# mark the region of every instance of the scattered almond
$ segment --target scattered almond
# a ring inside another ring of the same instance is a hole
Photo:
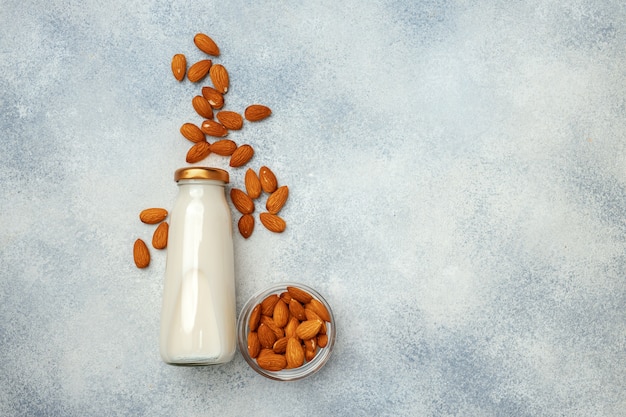
[[[207,140],[204,134],[200,128],[194,124],[190,123],[185,123],[181,126],[180,131],[183,136],[190,141],[195,143]]]
[[[217,91],[223,94],[227,93],[229,85],[229,75],[225,67],[221,64],[217,64],[210,67],[209,74],[214,87]]]
[[[161,208],[149,208],[141,211],[139,217],[142,222],[148,224],[157,224],[164,220],[168,214],[168,210]]]
[[[264,212],[259,215],[262,224],[270,231],[276,233],[281,233],[285,230],[286,226],[286,222],[280,217],[274,214]]]
[[[175,54],[172,59],[171,66],[172,72],[174,76],[178,81],[182,81],[185,77],[187,64],[185,55],[181,54]]]
[[[150,256],[149,251],[145,243],[142,239],[137,239],[134,244],[133,251],[134,262],[138,268],[145,268],[149,265],[150,261]]]
[[[201,131],[210,136],[217,137],[223,137],[228,135],[228,130],[221,124],[213,120],[204,120],[200,127]]]
[[[211,106],[215,109],[221,109],[224,104],[224,99],[222,94],[213,87],[206,86],[202,88],[202,94],[207,100]]]
[[[247,107],[244,112],[244,117],[249,121],[254,122],[263,120],[271,115],[271,109],[266,106],[258,104],[254,104]]]
[[[233,187],[230,191],[230,197],[233,204],[238,211],[243,214],[251,214],[254,210],[254,202],[246,193],[241,190]]]
[[[289,191],[287,186],[281,186],[274,191],[268,198],[266,202],[266,207],[268,212],[272,214],[277,214],[281,210],[285,203],[288,197]]]
[[[192,82],[197,82],[202,80],[209,72],[212,65],[212,61],[208,59],[204,59],[206,60],[201,60],[195,63],[188,69],[187,74],[187,78]]]
[[[210,153],[210,147],[209,142],[203,141],[197,143],[190,148],[186,156],[186,161],[189,163],[196,163],[206,158]]]
[[[270,168],[266,166],[262,166],[259,171],[259,177],[263,191],[270,194],[274,192],[277,188],[277,180],[275,175]]]
[[[254,217],[250,214],[245,214],[241,216],[238,222],[238,228],[241,235],[246,239],[250,237],[253,231],[254,227]]]
[[[238,113],[233,111],[219,111],[216,116],[220,123],[222,123],[227,129],[234,130],[240,130],[243,126],[243,120],[242,116]]]
[[[254,170],[250,168],[246,172],[244,182],[245,180],[245,186],[247,194],[253,199],[258,198],[261,194],[262,190],[260,181]]]
[[[214,115],[213,113],[213,109],[207,99],[200,95],[196,95],[192,100],[192,105],[196,112],[202,117],[206,119],[212,119]]]
[[[254,151],[252,147],[248,144],[244,144],[239,147],[235,150],[231,156],[230,163],[229,163],[231,167],[239,167],[244,165],[254,156]]]
[[[194,43],[200,50],[209,55],[215,56],[219,56],[220,52],[219,48],[212,38],[207,35],[203,33],[199,33],[194,36]]]
[[[237,146],[235,142],[231,140],[226,139],[222,139],[215,142],[210,145],[211,152],[223,156],[230,156],[236,150]]]
[[[153,234],[152,241],[152,246],[156,249],[162,249],[166,248],[167,244],[168,237],[169,225],[166,221],[162,221],[155,230]]]

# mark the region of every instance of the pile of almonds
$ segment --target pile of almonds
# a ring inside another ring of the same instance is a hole
[[[312,360],[316,355],[319,349],[324,349],[328,345],[327,325],[331,320],[330,315],[324,304],[305,291],[297,287],[289,286],[284,292],[267,296],[261,303],[256,305],[251,312],[248,324],[247,349],[250,357],[255,359],[260,368],[270,371],[276,371],[297,368]]]
[[[198,124],[187,122],[180,127],[180,134],[192,144],[186,155],[186,162],[192,164],[200,162],[212,154],[228,157],[230,168],[243,167],[254,157],[254,148],[249,144],[238,145],[234,140],[226,138],[230,131],[243,129],[244,120],[251,122],[259,122],[269,117],[272,112],[270,108],[261,104],[251,104],[244,109],[243,115],[235,111],[224,109],[225,103],[224,95],[229,91],[230,77],[226,68],[221,64],[214,64],[211,58],[200,59],[187,68],[187,57],[183,54],[174,54],[171,63],[171,70],[177,81],[182,82],[185,78],[193,83],[199,83],[208,76],[213,86],[203,86],[200,94],[193,97],[191,103],[195,111],[203,120]],[[254,228],[254,204],[253,200],[261,196],[261,190],[269,194],[266,204],[267,212],[260,213],[259,217],[263,225],[271,232],[280,233],[286,229],[286,221],[277,215],[287,200],[288,194],[287,186],[278,187],[275,176],[269,168],[264,166],[260,168],[258,177],[253,169],[248,169],[245,178],[246,192],[235,188],[231,190],[230,197],[233,204],[242,215],[238,222],[239,233],[246,239],[250,237]],[[160,208],[151,208],[142,211],[140,215],[141,221],[148,224],[159,224],[153,235],[152,243],[155,249],[164,249],[167,243],[168,224],[164,220],[167,215],[167,210]],[[220,56],[220,49],[213,39],[201,32],[194,36],[193,42],[199,50],[213,58]],[[136,239],[133,250],[135,264],[140,268],[148,267],[150,260],[149,250],[143,239]],[[165,213],[162,219],[155,221],[151,216],[158,217]],[[209,143],[207,137],[216,139]]]

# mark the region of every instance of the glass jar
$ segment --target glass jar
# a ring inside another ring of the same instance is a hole
[[[201,167],[190,167],[177,170],[175,176],[179,191],[171,213],[167,247],[167,255],[161,315],[160,346],[161,357],[167,363],[175,365],[207,365],[228,362],[234,357],[236,346],[236,305],[231,212],[225,197],[225,186],[229,181],[228,172],[217,168]]]

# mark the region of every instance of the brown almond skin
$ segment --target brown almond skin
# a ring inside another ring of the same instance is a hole
[[[275,175],[270,168],[266,166],[262,166],[259,171],[259,178],[263,191],[270,194],[274,192],[277,188],[277,180]]]
[[[172,59],[171,66],[172,72],[174,76],[179,82],[183,80],[185,76],[187,64],[185,54],[175,54]]]
[[[217,113],[216,117],[227,129],[232,130],[240,130],[243,126],[243,119],[241,115],[233,111],[221,111]]]
[[[210,67],[209,75],[213,84],[215,89],[222,94],[226,94],[228,90],[229,86],[229,75],[225,67],[221,64],[217,64]]]
[[[245,186],[247,194],[253,199],[259,198],[261,194],[262,190],[260,181],[255,171],[250,168],[247,169],[245,176]]]
[[[275,342],[273,346],[273,351],[276,353],[282,354],[286,352],[287,345],[289,338],[287,337],[282,337]]]
[[[289,319],[289,308],[285,302],[281,299],[279,299],[274,308],[273,315],[273,319],[276,326],[281,327],[285,327]]]
[[[276,214],[282,209],[288,198],[289,190],[287,186],[281,186],[274,191],[268,198],[266,202],[266,208],[268,212],[272,214]]]
[[[204,120],[200,127],[201,131],[207,135],[214,137],[223,137],[228,135],[228,130],[224,126],[217,122],[213,120],[208,119]]]
[[[328,336],[325,334],[319,334],[317,337],[317,344],[320,348],[324,348],[327,346],[328,342]]]
[[[313,360],[316,355],[316,351],[314,349],[313,351],[311,350],[305,349],[305,360],[311,362],[309,361]]]
[[[264,212],[259,215],[262,224],[270,231],[276,233],[281,233],[286,229],[286,224],[284,220],[278,216],[274,214]]]
[[[207,157],[210,153],[210,145],[206,141],[202,141],[195,144],[190,148],[186,156],[186,161],[189,163],[195,163],[199,162]]]
[[[247,107],[244,112],[244,116],[247,120],[251,122],[255,122],[263,120],[271,115],[271,109],[266,106],[258,104],[254,104]]]
[[[254,202],[246,193],[241,190],[236,188],[232,188],[230,192],[230,197],[233,204],[238,211],[243,214],[251,214],[254,210]]]
[[[288,306],[290,302],[292,297],[291,296],[288,291],[285,291],[281,293],[279,297],[280,297]]]
[[[153,234],[152,241],[152,246],[156,249],[163,249],[167,247],[168,234],[169,228],[169,224],[163,220],[158,226],[155,230]]]
[[[197,33],[194,37],[194,42],[197,47],[203,52],[207,54],[212,56],[216,56],[216,57],[220,55],[220,50],[218,46],[212,38],[207,35],[203,33]]]
[[[313,298],[312,295],[305,291],[297,287],[289,286],[288,285],[287,290],[290,294],[291,294],[293,298],[300,302],[300,303],[305,304],[309,303]]]
[[[205,141],[206,139],[205,135],[199,127],[194,124],[190,123],[184,123],[180,129],[180,133],[188,140],[194,143]]]
[[[302,346],[299,341],[295,338],[289,338],[287,344],[285,355],[287,363],[287,368],[296,368],[302,366],[304,362],[305,357],[304,350]]]
[[[258,336],[261,347],[271,349],[276,341],[277,339],[276,335],[269,327],[262,323],[258,326],[257,332]]]
[[[253,309],[250,316],[249,321],[249,327],[251,331],[256,331],[258,327],[260,322],[261,312],[261,304],[257,304]]]
[[[239,167],[244,165],[254,156],[254,150],[249,144],[245,144],[238,147],[233,153],[230,160],[229,165],[232,167]]]
[[[283,369],[287,366],[287,362],[285,356],[279,354],[273,353],[269,353],[264,355],[260,355],[257,358],[257,364],[262,368],[266,370],[275,372],[279,371]]]
[[[211,152],[223,156],[230,156],[236,150],[237,146],[235,142],[231,140],[227,139],[221,139],[211,144]]]
[[[256,358],[258,355],[260,351],[261,347],[257,332],[252,331],[248,333],[247,344],[248,353],[251,358]]]
[[[305,307],[305,309],[310,309],[316,313],[321,319],[327,322],[330,322],[331,318],[329,313],[325,306],[319,301],[317,299],[313,298]]]
[[[254,217],[250,214],[245,214],[241,216],[238,222],[238,228],[241,235],[246,239],[250,237],[253,232],[254,228]]]
[[[262,315],[260,320],[262,324],[263,324],[272,330],[278,339],[279,338],[284,337],[284,328],[277,326],[272,317],[270,316]]]
[[[164,220],[168,214],[168,210],[161,208],[149,208],[141,211],[139,217],[142,222],[148,224],[157,224]]]
[[[289,303],[289,310],[293,316],[297,318],[298,320],[302,321],[306,320],[305,310],[301,303],[299,302],[294,298],[292,298]]]
[[[297,337],[296,330],[300,322],[296,317],[293,316],[292,315],[284,329],[286,338],[287,337]]]
[[[200,95],[198,95],[193,97],[192,101],[192,105],[195,111],[202,117],[206,119],[212,119],[214,116],[213,109],[209,103],[207,99]]]
[[[296,330],[296,335],[301,339],[305,341],[316,337],[318,333],[321,326],[321,322],[314,320],[308,320],[301,323]]]
[[[206,86],[201,89],[202,94],[207,100],[211,106],[215,109],[221,109],[224,105],[224,99],[222,94],[211,86]]]
[[[274,308],[280,297],[276,294],[272,294],[268,296],[261,302],[261,314],[267,316],[272,316]]]
[[[212,66],[212,61],[208,59],[204,59],[206,60],[201,60],[195,63],[188,69],[187,73],[187,77],[190,81],[195,83],[201,81],[209,72]]]
[[[145,243],[142,239],[137,239],[134,244],[133,251],[133,256],[135,264],[139,268],[145,268],[149,266],[150,260],[150,256],[149,251]]]

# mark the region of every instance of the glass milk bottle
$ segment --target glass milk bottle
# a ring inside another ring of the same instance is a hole
[[[234,357],[236,342],[236,316],[234,263],[231,214],[225,195],[225,186],[229,180],[228,172],[217,168],[201,167],[181,168],[175,172],[175,180],[178,184],[179,190],[170,218],[160,331],[160,354],[165,362],[176,365],[207,365],[228,362]]]

